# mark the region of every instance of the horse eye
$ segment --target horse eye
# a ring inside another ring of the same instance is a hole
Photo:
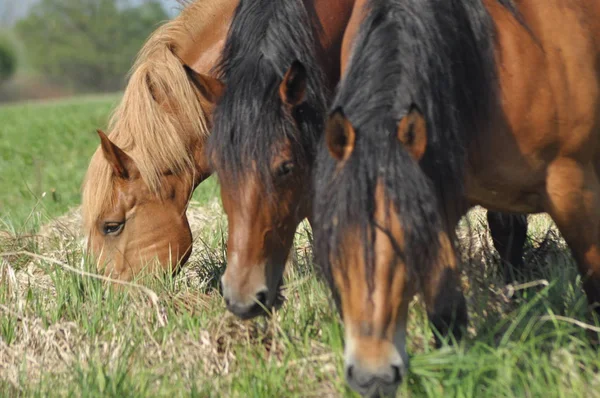
[[[103,226],[103,234],[106,235],[118,235],[122,230],[124,226],[125,222],[105,222]]]
[[[294,165],[292,161],[285,161],[278,167],[277,172],[277,176],[279,177],[283,177],[288,175],[293,171],[294,167]]]

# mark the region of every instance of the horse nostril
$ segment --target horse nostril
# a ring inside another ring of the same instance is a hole
[[[397,384],[402,382],[402,375],[400,369],[400,367],[395,365],[392,365],[393,377],[393,383]]]
[[[228,306],[229,308],[230,304],[230,299],[226,297],[224,299],[226,306]]]
[[[346,373],[346,377],[348,380],[352,380],[353,376],[353,366],[351,365],[347,367]]]
[[[266,290],[262,290],[256,294],[256,298],[257,302],[266,307],[267,305],[267,292]]]

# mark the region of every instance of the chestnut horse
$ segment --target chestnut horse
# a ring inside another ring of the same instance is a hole
[[[316,257],[328,276],[345,325],[345,374],[350,385],[363,395],[394,394],[409,364],[405,344],[408,304],[414,293],[422,292],[429,316],[440,332],[460,333],[468,318],[457,272],[457,258],[452,244],[455,225],[473,203],[499,211],[525,213],[549,212],[576,258],[590,304],[600,303],[600,147],[600,3],[596,0],[485,0],[370,0],[358,10],[346,35],[344,75],[327,122],[324,142],[318,153],[315,169],[314,233]]]
[[[294,233],[300,221],[310,214],[312,199],[311,171],[317,142],[321,134],[327,103],[339,79],[340,49],[343,35],[354,1],[294,0],[286,2],[261,0],[253,2],[242,1],[235,13],[219,67],[219,75],[226,87],[215,110],[213,132],[209,140],[208,154],[220,182],[223,206],[228,218],[229,229],[227,269],[222,279],[223,294],[229,310],[243,318],[256,316],[275,304],[287,257],[293,242]],[[490,221],[496,245],[503,259],[517,263],[521,260],[526,224],[512,225],[512,218],[497,214]],[[518,237],[512,247],[508,243],[514,236]]]
[[[99,130],[102,145],[93,155],[83,186],[83,216],[89,251],[98,260],[98,268],[115,279],[130,280],[144,270],[151,272],[156,263],[168,270],[174,271],[178,265],[186,261],[191,251],[192,238],[185,212],[191,195],[196,186],[211,173],[203,153],[204,144],[209,133],[210,117],[215,100],[221,90],[220,84],[209,76],[197,75],[195,71],[208,73],[217,62],[237,0],[199,0],[186,7],[179,16],[154,32],[140,52],[120,105],[112,117],[109,137]],[[195,81],[202,81],[203,85],[196,85]]]

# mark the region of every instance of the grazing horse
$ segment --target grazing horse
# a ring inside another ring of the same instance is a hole
[[[208,73],[216,63],[221,51],[237,0],[200,0],[186,7],[179,16],[154,32],[140,52],[120,105],[111,119],[109,137],[99,130],[101,145],[93,156],[84,181],[82,202],[84,223],[90,253],[98,260],[98,268],[115,279],[130,280],[144,270],[150,272],[157,263],[164,268],[173,271],[189,257],[193,243],[185,212],[194,188],[211,173],[203,153],[204,145],[209,132],[210,118],[215,101],[222,89],[218,81],[206,75],[199,75],[195,71]]]
[[[339,79],[340,50],[343,33],[352,10],[353,0],[242,0],[234,15],[218,68],[219,76],[225,88],[214,111],[212,132],[209,138],[207,155],[220,183],[222,202],[228,218],[228,265],[222,280],[223,294],[229,310],[244,319],[263,313],[263,308],[272,306],[276,302],[284,268],[298,224],[311,213],[311,172],[318,137],[322,135],[328,100]]]
[[[223,294],[229,310],[243,318],[256,316],[275,304],[286,260],[292,244],[294,233],[301,220],[310,215],[312,196],[311,172],[317,143],[321,135],[327,104],[338,81],[342,38],[354,1],[299,0],[281,1],[260,0],[252,2],[242,1],[235,13],[218,70],[225,89],[215,110],[213,131],[210,137],[207,154],[220,182],[223,206],[228,218],[229,231],[227,268],[222,280]],[[509,237],[511,230],[494,228]],[[516,258],[520,258],[520,246],[516,245]]]
[[[330,112],[315,167],[314,233],[316,258],[328,276],[345,325],[345,376],[352,387],[365,396],[394,394],[409,364],[405,344],[408,304],[414,293],[422,292],[429,317],[441,333],[460,332],[468,317],[457,274],[453,232],[460,217],[475,203],[497,211],[524,213],[549,212],[576,258],[590,304],[600,303],[600,186],[599,182],[600,162],[600,2],[593,0],[481,0],[367,0],[346,32],[343,58],[347,62],[342,81]]]

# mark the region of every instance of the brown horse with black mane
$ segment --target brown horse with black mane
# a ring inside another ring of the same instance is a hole
[[[155,266],[171,270],[186,261],[191,251],[192,239],[185,212],[192,192],[198,184],[211,173],[203,152],[204,144],[209,133],[210,116],[221,87],[218,81],[195,72],[209,73],[219,57],[237,0],[199,0],[186,7],[178,17],[159,28],[149,39],[140,52],[121,103],[112,117],[109,137],[99,130],[102,145],[93,155],[83,186],[83,216],[89,251],[98,260],[98,268],[115,279],[129,280],[143,271],[153,272]]]
[[[338,83],[341,42],[354,0],[294,0],[284,1],[262,0],[248,1],[242,0],[235,12],[218,70],[225,88],[215,110],[213,130],[209,140],[208,155],[220,182],[223,206],[228,218],[229,232],[227,269],[222,279],[223,293],[228,308],[238,316],[246,318],[263,313],[264,307],[271,307],[276,301],[285,263],[290,250],[297,225],[311,212],[311,167],[318,139],[322,132],[328,97]]]
[[[229,309],[243,319],[263,313],[276,303],[286,260],[292,244],[295,231],[301,220],[309,216],[312,204],[312,189],[311,176],[316,146],[322,134],[326,108],[340,75],[340,52],[343,35],[355,0],[294,0],[284,1],[258,0],[240,2],[232,22],[218,71],[225,88],[215,110],[213,132],[209,140],[208,155],[220,182],[222,201],[229,222],[228,265],[222,280],[223,294]],[[521,224],[519,229],[510,224],[502,225],[505,218],[499,215],[489,220],[496,237],[495,242],[505,260],[511,252],[514,259],[520,260],[526,225]],[[516,243],[512,249],[505,243],[514,231],[522,231],[523,240]]]
[[[600,2],[591,0],[472,0],[369,0],[356,3],[357,11],[346,34],[343,59],[345,71],[327,123],[325,136],[315,167],[314,237],[317,260],[326,270],[345,325],[345,374],[350,385],[365,396],[394,395],[409,365],[405,345],[408,304],[414,293],[422,292],[430,319],[442,334],[452,331],[458,337],[467,320],[465,301],[459,285],[453,231],[459,219],[473,203],[499,211],[526,213],[546,212],[551,215],[571,249],[579,268],[590,304],[600,304]]]

